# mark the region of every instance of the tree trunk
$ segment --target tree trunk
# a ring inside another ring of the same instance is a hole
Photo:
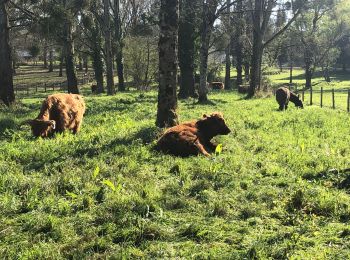
[[[331,83],[331,80],[329,72],[329,68],[327,65],[323,70],[324,77],[325,81],[329,83],[330,81]]]
[[[79,71],[83,71],[83,63],[82,58],[79,54]]]
[[[293,82],[293,65],[294,67],[293,63],[293,59],[294,57],[292,53],[291,51],[289,57],[290,55],[290,77],[289,81],[291,81],[288,83],[292,84]]]
[[[66,71],[67,81],[68,93],[77,94],[79,94],[78,83],[76,73],[74,58],[74,43],[72,33],[72,25],[70,21],[66,21],[65,36],[65,53]]]
[[[182,2],[180,14],[179,31],[179,64],[181,77],[179,94],[179,98],[197,97],[195,90],[195,80],[194,76],[195,72],[194,68],[195,66],[195,32],[196,6],[197,0],[188,1],[186,0]]]
[[[103,71],[103,63],[100,48],[101,47],[97,45],[96,44],[94,48],[93,59],[93,65],[95,76],[95,77],[97,84],[97,93],[104,93],[104,89],[103,82],[104,84]]]
[[[118,90],[121,91],[125,91],[124,71],[123,55],[122,48],[118,48],[116,56],[117,67],[118,83]]]
[[[310,89],[312,86],[312,77],[313,75],[312,70],[309,65],[306,65],[305,72],[305,81],[306,79],[305,87],[306,89]]]
[[[49,56],[49,72],[53,72],[54,68],[53,67],[53,55],[54,57],[53,51],[54,50],[50,49]]]
[[[308,89],[312,87],[312,78],[313,74],[312,65],[312,53],[313,52],[309,51],[308,47],[306,47],[305,54],[304,53],[305,67],[305,78],[306,82],[305,84],[305,88]]]
[[[293,64],[291,61],[290,68],[290,81],[289,79],[290,82],[288,83],[292,84],[293,82]]]
[[[250,64],[247,62],[245,62],[244,66],[245,80],[247,83],[250,79]]]
[[[208,58],[210,39],[212,31],[212,25],[209,20],[208,22],[209,14],[210,10],[209,9],[208,3],[203,2],[202,26],[201,31],[201,36],[200,59],[200,74],[199,97],[199,101],[200,103],[204,103],[208,101],[207,95],[208,91],[207,84],[208,62]]]
[[[88,55],[85,54],[83,58],[83,64],[85,71],[85,73],[88,73],[88,68],[89,70],[88,65]]]
[[[243,0],[239,0],[237,3],[237,9],[236,11],[238,12],[237,19],[236,40],[235,38],[236,43],[235,46],[236,62],[237,80],[237,84],[238,86],[242,84],[243,82],[243,53],[243,44],[242,39],[244,32],[244,27],[243,6]],[[234,39],[230,40],[233,41]]]
[[[118,83],[118,90],[121,91],[125,91],[124,69],[123,58],[123,46],[124,48],[122,29],[121,29],[120,8],[120,4],[119,0],[114,0],[114,12],[115,12],[114,16],[116,41],[117,41],[116,58],[117,67]]]
[[[9,26],[8,9],[8,5],[9,1],[5,0],[0,0],[0,99],[8,106],[15,101],[15,97],[13,83],[12,57],[11,56],[11,47],[9,41]]]
[[[199,101],[200,103],[204,103],[208,101],[207,95],[208,91],[207,84],[208,62],[209,43],[210,39],[210,32],[206,29],[208,28],[203,28],[204,30],[202,33],[201,38],[200,59],[200,75],[199,96]]]
[[[60,55],[59,70],[59,77],[63,77],[63,70],[64,56],[65,56],[64,53],[64,48],[62,48],[61,51]]]
[[[17,73],[16,69],[17,65],[16,67],[17,63],[16,65],[16,59],[12,57],[12,65],[13,75],[15,76]],[[12,52],[13,53],[16,51],[13,49]]]
[[[158,108],[156,124],[159,127],[170,127],[178,124],[178,117],[176,113],[177,105],[177,97],[176,93],[177,79],[177,47],[178,43],[177,39],[178,31],[179,5],[178,0],[174,0],[170,1],[166,0],[161,0],[160,14],[159,17],[160,21],[159,56],[159,83],[158,104]]]
[[[143,85],[146,87],[144,88],[148,90],[149,86],[149,75],[150,59],[150,43],[148,37],[146,41],[147,45],[146,44],[147,48],[147,60],[146,65],[145,76]]]
[[[46,42],[43,50],[43,56],[44,68],[46,69],[48,68],[47,55],[47,47],[48,49]]]
[[[248,92],[248,97],[253,97],[256,91],[256,90],[260,90],[261,80],[261,67],[263,51],[262,36],[261,34],[255,31],[254,30],[253,37],[253,52],[251,60],[250,81],[250,86]]]
[[[231,47],[229,43],[229,46],[226,47],[225,58],[225,89],[227,90],[231,89],[231,54]]]
[[[111,38],[110,15],[110,1],[108,0],[103,0],[104,6],[104,17],[105,37],[105,46],[106,58],[107,78],[107,94],[110,95],[115,95],[114,78],[113,65],[113,61],[112,57],[113,57],[112,51]]]

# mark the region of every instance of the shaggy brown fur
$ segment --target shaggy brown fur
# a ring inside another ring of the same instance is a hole
[[[231,132],[226,124],[222,114],[220,113],[214,113],[209,116],[204,115],[202,119],[184,123],[169,129],[161,136],[157,143],[156,149],[160,151],[178,156],[186,157],[192,155],[202,154],[209,157],[209,152],[214,151],[217,146],[209,141],[216,135],[226,135]]]
[[[285,87],[281,87],[276,90],[276,99],[279,105],[279,110],[287,110],[289,102],[290,101],[295,104],[296,108],[297,107],[303,108],[303,104],[298,95],[295,94]]]
[[[211,82],[209,85],[210,88],[214,90],[223,90],[224,88],[224,83],[222,82]]]
[[[33,135],[37,137],[48,137],[52,135],[57,132],[62,132],[66,130],[72,130],[75,135],[80,129],[82,122],[83,116],[85,112],[85,103],[82,96],[73,94],[54,94],[56,95],[51,95],[46,98],[43,103],[39,114],[36,119],[28,121],[31,126]]]
[[[93,84],[92,86],[91,84],[91,92],[93,93],[97,93],[97,85]]]

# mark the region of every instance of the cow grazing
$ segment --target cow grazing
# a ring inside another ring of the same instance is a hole
[[[213,90],[224,90],[224,83],[222,82],[211,82],[209,85],[209,87]]]
[[[295,104],[296,108],[297,107],[303,108],[303,104],[298,95],[295,94],[285,87],[281,87],[276,90],[276,99],[279,105],[279,110],[286,110],[288,107],[289,100],[290,101]]]
[[[44,101],[42,105],[41,110],[39,114],[36,119],[28,121],[28,123],[31,127],[33,135],[36,137],[48,137],[52,136],[56,132],[60,133],[66,130],[71,130],[75,134],[79,131],[82,123],[83,116],[85,112],[85,103],[82,96],[74,94],[55,94],[47,97]]]
[[[91,92],[93,93],[97,93],[97,85],[93,84],[92,86],[91,84]]]
[[[209,157],[209,152],[215,151],[216,146],[210,140],[217,135],[226,135],[231,132],[226,124],[222,114],[220,113],[214,113],[209,116],[204,115],[202,119],[188,122],[173,127],[167,130],[160,138],[157,143],[156,149],[160,151],[178,156],[186,157],[192,155],[202,154]]]

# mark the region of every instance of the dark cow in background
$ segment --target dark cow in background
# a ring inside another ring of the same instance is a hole
[[[160,138],[157,143],[156,149],[160,151],[178,156],[186,157],[192,155],[202,154],[209,157],[209,152],[215,151],[216,147],[211,141],[214,136],[221,135],[226,135],[231,132],[224,119],[222,114],[217,112],[210,115],[211,116],[204,115],[202,119],[188,122],[173,127],[167,130]]]
[[[83,116],[85,112],[85,103],[82,96],[74,94],[55,94],[49,96],[44,100],[39,114],[36,119],[28,121],[28,124],[31,126],[33,135],[36,137],[48,137],[52,136],[55,132],[62,132],[66,130],[71,130],[75,134],[79,131],[82,123]]]
[[[295,94],[285,87],[281,87],[276,90],[276,99],[279,105],[279,110],[286,110],[288,107],[289,101],[295,104],[296,108],[297,107],[303,108],[303,104],[298,95]]]
[[[224,83],[222,82],[211,82],[210,84],[209,82],[209,87],[213,90],[224,90]]]
[[[91,84],[91,91],[93,94],[97,93],[97,85],[93,84],[92,86]]]

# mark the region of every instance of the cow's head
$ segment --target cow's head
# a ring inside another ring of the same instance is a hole
[[[226,135],[230,133],[231,131],[227,125],[223,116],[222,113],[216,112],[208,116],[207,115],[203,115],[203,119],[199,120],[199,124],[202,129],[203,126],[205,132],[207,132],[210,136],[221,135]]]
[[[31,126],[32,132],[35,137],[47,137],[53,134],[53,133],[56,128],[56,122],[53,120],[49,120],[33,119],[35,120],[30,120],[26,122]]]

